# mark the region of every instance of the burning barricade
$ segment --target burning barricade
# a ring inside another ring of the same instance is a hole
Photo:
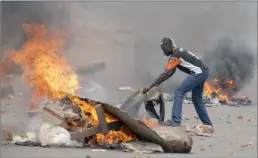
[[[80,87],[77,74],[71,68],[68,62],[62,56],[62,49],[65,44],[64,32],[59,30],[54,29],[48,30],[44,25],[38,25],[24,24],[23,26],[28,38],[21,49],[10,52],[11,60],[22,68],[23,72],[22,79],[30,85],[34,90],[30,107],[31,110],[35,109],[43,101],[38,98],[43,98],[50,101],[44,104],[42,115],[44,121],[36,133],[22,133],[24,134],[13,133],[7,130],[4,131],[6,139],[15,141],[18,144],[30,143],[45,146],[71,146],[82,147],[80,146],[95,147],[114,148],[116,149],[122,147],[126,151],[134,148],[147,150],[144,146],[150,143],[157,147],[154,151],[167,152],[173,152],[190,153],[192,146],[192,137],[181,128],[153,126],[147,123],[148,121],[141,121],[131,116],[125,112],[111,105],[88,99],[79,97],[75,94]],[[152,97],[150,105],[155,103]],[[148,150],[153,149],[152,145]]]
[[[81,98],[74,96],[68,96],[57,102],[46,102],[43,109],[42,116],[44,121],[41,125],[37,133],[30,133],[21,134],[6,132],[6,138],[14,141],[16,145],[35,144],[45,146],[57,147],[61,146],[76,147],[89,147],[94,148],[117,149],[121,148],[125,151],[138,150],[142,150],[145,152],[169,152],[190,153],[192,146],[192,139],[190,135],[184,131],[184,129],[180,127],[171,127],[161,126],[150,121],[146,118],[141,121],[130,116],[125,112],[115,107],[108,104],[94,101],[85,98]],[[147,143],[150,146],[146,146]],[[91,112],[88,111],[90,108]]]

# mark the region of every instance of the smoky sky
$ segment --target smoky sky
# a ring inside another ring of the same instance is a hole
[[[216,42],[213,46],[211,46],[209,50],[205,51],[203,58],[203,60],[208,67],[209,67],[210,73],[210,78],[223,78],[236,81],[237,85],[236,90],[237,91],[241,90],[244,86],[252,80],[254,76],[256,65],[256,58],[254,50],[252,50],[250,45],[241,39],[237,39],[236,37],[222,36]]]
[[[257,8],[255,2],[152,2],[47,2],[1,2],[2,17],[1,20],[1,39],[2,49],[19,48],[26,38],[20,26],[24,22],[39,22],[49,26],[63,27],[69,30],[69,36],[67,48],[65,52],[67,59],[74,68],[89,64],[96,61],[104,61],[108,67],[105,70],[93,75],[80,76],[81,83],[83,88],[90,83],[97,83],[102,86],[100,99],[112,103],[120,103],[128,96],[128,92],[122,92],[118,90],[118,86],[131,86],[135,88],[141,88],[150,84],[162,72],[167,61],[167,58],[163,56],[159,46],[161,39],[166,36],[173,37],[177,45],[193,52],[205,60],[204,53],[208,52],[217,53],[216,43],[221,35],[227,35],[226,37],[236,37],[246,42],[252,51],[247,51],[256,57],[257,35],[256,29],[257,27]],[[177,71],[175,75],[162,85],[164,91],[172,91],[185,76],[182,72]],[[239,61],[231,58],[235,55],[228,55],[229,61]],[[81,90],[82,95],[87,95],[86,90]],[[212,56],[221,56],[216,58],[221,59],[222,55],[209,55]],[[245,66],[241,71],[248,70]],[[246,60],[248,60],[246,56],[242,56]],[[216,64],[216,62],[207,62],[209,63]]]

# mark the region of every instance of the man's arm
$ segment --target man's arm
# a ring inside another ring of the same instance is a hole
[[[155,86],[159,86],[162,83],[168,79],[175,73],[177,65],[179,65],[182,61],[181,62],[180,58],[178,58],[172,57],[169,61],[165,68],[165,71],[159,75],[159,76],[155,81],[148,89],[150,89]]]

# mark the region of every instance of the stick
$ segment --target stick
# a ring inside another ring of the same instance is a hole
[[[104,112],[104,109],[103,109],[101,104],[99,104],[95,106],[96,111],[98,118],[99,123],[101,130],[101,131],[103,134],[107,134],[109,130],[107,121],[106,120]]]
[[[82,131],[70,132],[71,138],[71,140],[83,139],[83,138],[95,135],[102,132],[100,126],[95,126],[97,127],[83,128]],[[119,121],[114,121],[116,122],[112,122],[108,124],[108,128],[111,130],[118,131],[120,130],[121,124]]]

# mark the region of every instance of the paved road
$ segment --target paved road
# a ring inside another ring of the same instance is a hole
[[[156,154],[146,155],[143,157],[169,157],[173,156],[182,157],[244,157],[257,157],[257,105],[253,105],[251,106],[240,107],[220,106],[208,107],[208,111],[215,126],[215,133],[213,137],[205,138],[194,136],[194,145],[191,154]],[[108,150],[104,152],[95,152],[90,149],[54,148],[24,147],[7,145],[3,144],[1,152],[1,157],[14,157],[18,158],[23,157],[29,158],[30,157],[86,157],[86,155],[93,157],[132,157],[134,153],[127,153],[120,151],[116,151]],[[2,127],[7,127],[19,131],[28,129],[33,130],[37,129],[40,118],[36,117],[30,118],[26,112],[25,106],[20,104],[22,103],[24,98],[22,96],[14,99],[11,105],[6,105],[8,101],[3,101],[1,121]],[[192,105],[184,105],[183,114],[184,112],[184,118],[187,117],[188,119],[183,121],[191,126],[198,124],[194,118],[196,114]],[[167,104],[167,109],[166,118],[168,119],[170,115],[171,104]],[[240,147],[250,142],[252,142],[252,147]],[[237,116],[242,116],[244,119],[238,119]]]

